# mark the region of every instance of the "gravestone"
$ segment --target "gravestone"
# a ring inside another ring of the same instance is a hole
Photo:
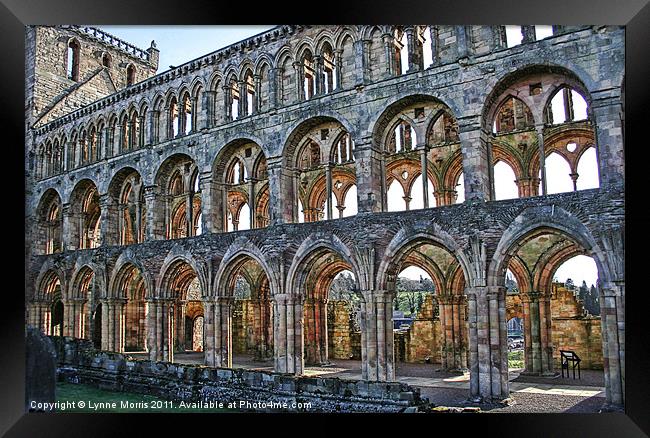
[[[25,400],[27,412],[42,411],[42,409],[34,409],[33,406],[42,403],[55,403],[56,365],[56,352],[52,341],[38,330],[32,327],[28,327],[26,333],[26,378],[25,387],[26,395]]]

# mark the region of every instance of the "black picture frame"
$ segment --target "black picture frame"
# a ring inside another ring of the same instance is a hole
[[[645,226],[646,180],[641,178],[648,170],[639,167],[647,163],[648,141],[644,131],[648,120],[650,66],[648,48],[650,37],[650,6],[646,0],[627,1],[623,4],[610,0],[544,0],[494,0],[483,2],[464,0],[444,1],[361,1],[356,3],[333,0],[324,7],[319,4],[272,2],[247,5],[241,2],[174,1],[84,0],[3,0],[0,6],[0,28],[2,32],[1,103],[4,151],[12,156],[4,165],[3,203],[14,211],[4,232],[5,278],[0,335],[3,341],[0,368],[2,395],[0,403],[0,431],[7,436],[114,436],[127,433],[152,435],[158,427],[169,433],[178,428],[188,434],[249,433],[251,426],[260,428],[262,433],[303,434],[329,426],[340,436],[360,433],[348,427],[380,426],[386,435],[388,426],[399,434],[464,433],[465,427],[478,425],[480,434],[540,436],[609,436],[629,437],[650,435],[650,385],[647,336],[645,327],[648,291],[644,290]],[[276,23],[389,23],[396,24],[428,22],[442,24],[609,24],[626,25],[625,140],[626,170],[627,221],[626,276],[629,285],[626,306],[626,413],[588,414],[523,414],[495,415],[475,414],[419,415],[403,417],[377,416],[370,418],[348,415],[344,425],[338,420],[291,415],[266,416],[251,422],[232,414],[195,418],[164,415],[70,414],[24,414],[25,306],[19,266],[22,257],[13,253],[19,245],[9,241],[8,236],[24,241],[18,230],[25,225],[19,210],[26,202],[18,181],[24,181],[24,106],[25,24],[242,24],[244,18],[255,24]]]

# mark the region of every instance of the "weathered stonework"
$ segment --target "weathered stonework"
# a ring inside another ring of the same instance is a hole
[[[239,401],[285,403],[289,406],[283,409],[266,409],[262,412],[400,412],[408,407],[424,405],[426,401],[421,399],[419,389],[402,383],[354,381],[335,378],[301,377],[277,373],[239,369],[215,368],[138,360],[122,354],[102,352],[93,349],[89,342],[76,339],[55,337],[58,362],[58,379],[68,382],[90,384],[103,389],[134,392],[157,396],[165,399],[189,402],[201,402],[220,401],[226,405],[232,401],[239,407]]]
[[[509,268],[518,279],[527,334],[526,363],[531,373],[553,373],[551,298],[552,274],[565,259],[581,253],[596,260],[601,288],[602,350],[608,404],[624,405],[624,170],[620,96],[624,72],[624,30],[614,26],[557,27],[553,37],[506,48],[500,26],[432,26],[433,64],[425,69],[421,62],[423,26],[282,26],[146,79],[35,127],[34,90],[57,82],[35,73],[36,45],[28,48],[28,95],[26,220],[32,225],[26,236],[28,326],[91,340],[104,351],[147,351],[152,361],[173,361],[176,350],[188,347],[185,317],[203,317],[203,349],[208,367],[232,367],[232,353],[260,344],[273,357],[275,372],[301,375],[308,363],[326,363],[331,344],[337,354],[347,354],[347,340],[332,344],[327,310],[328,291],[333,278],[344,269],[354,273],[356,292],[361,300],[359,346],[364,381],[395,381],[395,350],[392,315],[396,278],[404,267],[414,265],[427,270],[435,284],[440,317],[440,337],[429,317],[417,323],[415,331],[428,333],[445,369],[470,369],[470,398],[508,398],[505,273]],[[551,152],[564,153],[574,175],[580,153],[595,146],[597,152],[600,188],[547,195],[544,157]],[[588,104],[587,120],[554,123],[547,113],[552,97],[575,89]],[[493,168],[497,160],[507,162],[515,171],[520,199],[495,201]],[[250,286],[251,300],[265,304],[250,308],[233,298],[234,283],[242,276]],[[402,187],[407,211],[390,213],[387,193],[393,182]],[[402,74],[398,52],[402,35],[409,39],[407,72]],[[242,338],[236,330],[243,315],[256,330]],[[355,187],[358,213],[351,216],[347,197]],[[415,342],[409,353],[419,358],[427,348]],[[566,141],[576,141],[575,152],[566,152]],[[415,199],[415,186],[421,186],[422,199]]]

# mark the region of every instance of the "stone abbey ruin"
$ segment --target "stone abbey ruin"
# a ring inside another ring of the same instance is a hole
[[[142,50],[96,28],[72,25],[26,27],[26,324],[51,335],[84,339],[101,351],[138,354],[152,361],[178,363],[186,352],[195,351],[205,367],[234,368],[240,358],[267,364],[277,373],[297,375],[333,360],[358,360],[362,382],[397,382],[397,362],[430,362],[445,370],[469,370],[469,399],[502,400],[509,397],[507,321],[516,316],[523,320],[525,373],[542,376],[559,372],[559,349],[575,350],[583,359],[583,367],[603,370],[607,405],[621,408],[625,402],[624,231],[624,28],[620,26],[552,26],[545,36],[540,26],[520,26],[522,41],[511,45],[504,26],[280,26],[160,73],[157,45]],[[600,315],[590,315],[572,291],[553,280],[559,265],[578,255],[590,256],[597,266]],[[410,265],[424,270],[435,285],[406,329],[395,326],[394,311],[399,274]],[[559,156],[564,160],[574,190],[553,194],[546,162]],[[495,166],[505,164],[513,171],[517,199],[496,199]],[[593,153],[598,187],[581,190],[582,158]],[[332,295],[332,286],[344,272],[351,281],[347,294]],[[506,292],[506,272],[514,278],[517,290]]]

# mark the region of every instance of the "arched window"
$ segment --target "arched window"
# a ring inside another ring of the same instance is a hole
[[[178,103],[175,95],[171,100],[169,107],[169,114],[168,121],[169,119],[168,134],[169,132],[168,138],[174,138],[178,136],[179,130],[179,114]]]
[[[395,71],[396,75],[401,75],[406,73],[408,69],[408,49],[407,36],[405,31],[396,28],[395,35]]]
[[[230,82],[230,106],[231,120],[235,120],[239,118],[239,111],[240,105],[239,101],[240,97],[240,93],[239,86],[236,80],[233,77]]]
[[[519,99],[509,95],[501,104],[497,113],[493,126],[493,133],[497,134],[510,132],[533,128],[534,126],[534,122],[532,114],[527,105]]]
[[[503,161],[499,161],[494,166],[494,175],[495,197],[496,200],[509,199],[514,199],[519,197],[515,174],[512,168],[508,164]]]
[[[329,93],[338,87],[336,80],[336,76],[335,69],[336,71],[335,59],[333,51],[331,46],[329,43],[325,43],[323,47],[322,59],[323,65],[323,89],[324,93]]]
[[[316,79],[315,68],[311,52],[307,50],[304,54],[302,62],[303,66],[304,84],[304,96],[306,100],[311,98],[315,95],[316,87]]]
[[[321,159],[320,146],[316,142],[312,141],[308,141],[303,147],[299,156],[298,167],[302,170],[310,169],[319,166],[321,163]]]
[[[433,49],[432,42],[435,35],[434,27],[428,25],[422,34],[423,42],[422,52],[423,54],[423,66],[425,69],[431,66],[434,62]]]
[[[349,134],[345,133],[337,142],[334,146],[332,150],[332,155],[331,159],[333,163],[338,164],[342,164],[354,161],[354,157],[353,153],[354,149],[354,143],[351,139]]]
[[[586,120],[588,117],[587,103],[580,93],[568,87],[562,87],[555,93],[546,109],[546,114],[548,123],[553,124],[559,124],[577,121]]]
[[[255,87],[253,75],[252,71],[248,70],[244,77],[244,85],[246,96],[246,115],[252,115],[255,111],[256,102]]]
[[[135,79],[136,69],[134,65],[130,64],[127,68],[127,86],[131,86],[135,83]]]
[[[391,153],[398,153],[413,150],[417,142],[415,131],[408,122],[402,120],[398,123],[397,123],[387,145],[387,151]]]
[[[193,111],[192,102],[189,93],[185,93],[182,98],[181,107],[181,113],[182,133],[187,134],[193,131],[193,119],[192,115]]]
[[[109,53],[104,52],[102,55],[102,65],[103,67],[110,68],[112,64],[112,59]]]
[[[67,75],[68,79],[75,81],[79,81],[79,67],[80,45],[77,40],[73,39],[68,43],[67,56]]]

